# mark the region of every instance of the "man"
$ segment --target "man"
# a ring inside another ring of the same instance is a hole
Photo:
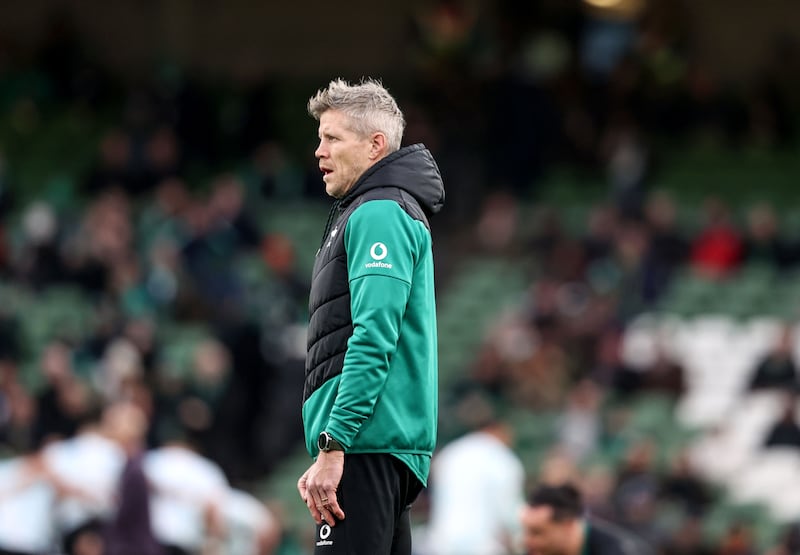
[[[125,453],[118,443],[111,437],[106,413],[96,408],[74,437],[49,443],[43,450],[43,460],[52,480],[61,484],[61,492],[55,504],[55,522],[63,536],[64,553],[74,555],[82,551],[82,546],[102,545],[102,535],[104,527],[115,512],[116,485],[125,464]]]
[[[409,554],[411,550],[409,507],[426,483],[436,436],[437,407],[437,345],[432,252],[428,216],[441,210],[445,193],[439,170],[429,151],[421,144],[400,148],[405,120],[395,100],[381,84],[371,79],[353,85],[336,79],[309,100],[308,111],[319,123],[319,145],[316,152],[327,194],[335,198],[314,265],[309,305],[308,350],[302,411],[307,447],[315,461],[298,481],[298,489],[317,525],[316,553]]]
[[[156,449],[147,452],[142,462],[145,475],[152,492],[150,509],[155,537],[163,547],[167,555],[185,555],[203,552],[218,544],[222,535],[219,510],[229,491],[229,485],[223,470],[213,461],[197,453],[178,433],[174,438]]]
[[[260,500],[251,493],[237,488],[231,488],[221,505],[220,514],[224,531],[224,537],[221,547],[222,553],[249,555],[272,555],[278,552],[282,537],[282,527],[277,515]]]
[[[106,524],[104,534],[105,545],[103,555],[164,555],[164,551],[158,543],[153,532],[150,511],[151,495],[149,483],[144,473],[143,464],[148,429],[150,425],[149,414],[135,403],[130,401],[116,401],[105,409],[104,422],[108,437],[114,440],[125,453],[126,460],[116,487],[116,509]]]
[[[31,555],[58,552],[55,548],[57,532],[51,517],[53,507],[57,499],[58,489],[54,483],[48,479],[46,470],[43,464],[41,451],[34,451],[25,455],[0,461],[0,555]]]
[[[637,537],[612,524],[585,515],[580,494],[576,488],[571,485],[551,486],[544,485],[537,488],[529,497],[527,505],[522,509],[521,520],[524,529],[525,545],[528,555],[653,555],[654,551]]]
[[[430,480],[430,515],[427,534],[427,555],[502,555],[519,552],[521,536],[519,513],[524,504],[524,466],[512,448],[513,442],[513,427],[479,398],[468,397],[460,408],[470,411],[475,429],[448,444],[434,455]]]

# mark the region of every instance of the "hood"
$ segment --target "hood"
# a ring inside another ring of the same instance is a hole
[[[400,149],[387,156],[369,168],[358,180],[341,200],[341,208],[345,207],[356,197],[371,189],[382,187],[397,187],[406,191],[414,197],[427,214],[434,214],[440,211],[444,203],[445,194],[443,182],[438,167],[429,150],[422,144],[414,144]]]

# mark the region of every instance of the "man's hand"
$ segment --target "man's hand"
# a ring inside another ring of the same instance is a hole
[[[344,452],[340,451],[320,452],[317,459],[301,477],[298,482],[297,486],[301,497],[306,504],[315,522],[320,525],[324,521],[331,526],[335,526],[335,521],[344,519],[345,515],[338,503],[336,492],[343,473],[344,461]]]

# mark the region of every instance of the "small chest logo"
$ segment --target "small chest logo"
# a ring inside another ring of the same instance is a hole
[[[329,248],[331,246],[332,242],[336,235],[338,231],[338,226],[331,231],[331,232],[329,236],[329,239],[326,245],[326,248]]]

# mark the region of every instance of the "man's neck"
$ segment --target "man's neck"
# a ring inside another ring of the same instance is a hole
[[[574,522],[574,525],[571,530],[571,534],[570,549],[566,555],[584,555],[585,545],[588,540],[588,523],[583,519],[579,519]]]

